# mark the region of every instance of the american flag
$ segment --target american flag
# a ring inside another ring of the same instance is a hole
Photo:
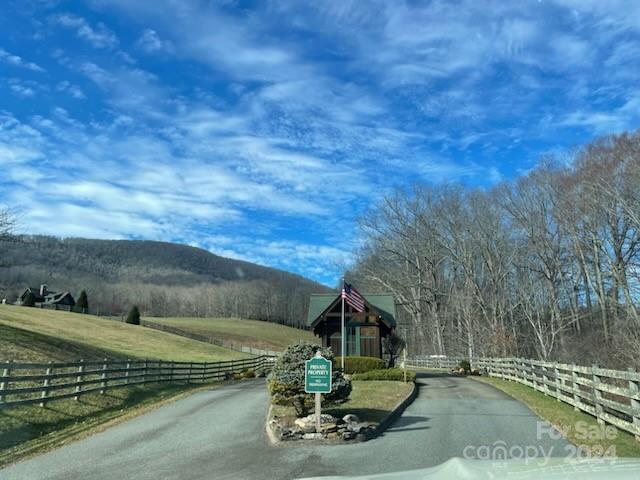
[[[363,296],[351,285],[344,282],[342,290],[342,297],[346,302],[349,305],[357,312],[365,312],[365,301]]]

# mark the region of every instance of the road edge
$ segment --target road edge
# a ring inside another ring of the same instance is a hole
[[[111,428],[145,414],[163,407],[168,404],[175,402],[202,391],[215,389],[243,381],[244,380],[233,380],[231,381],[219,382],[203,385],[177,393],[171,396],[159,399],[150,403],[137,406],[124,412],[119,411],[110,416],[85,425],[75,425],[66,430],[54,431],[47,435],[39,442],[13,453],[10,458],[0,457],[0,472],[14,465],[73,443],[101,433]]]
[[[378,423],[372,435],[368,440],[375,438],[383,434],[389,427],[392,423],[396,421],[398,417],[400,417],[406,408],[414,401],[418,394],[418,386],[416,382],[413,382],[413,388],[405,398],[399,402],[389,414]]]

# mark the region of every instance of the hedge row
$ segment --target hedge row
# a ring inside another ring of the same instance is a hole
[[[381,381],[387,380],[392,381],[404,381],[405,370],[397,368],[392,368],[390,369],[383,369],[371,370],[364,373],[358,373],[351,376],[352,380]],[[407,369],[406,373],[407,381],[414,382],[416,377],[416,373]]]
[[[345,359],[345,366],[344,373],[349,374],[355,374],[364,373],[373,370],[383,369],[385,365],[383,360],[375,357],[353,356],[347,356]],[[333,366],[334,370],[341,369],[341,357],[334,357]]]

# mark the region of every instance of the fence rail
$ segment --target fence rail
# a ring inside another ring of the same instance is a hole
[[[49,402],[71,398],[78,400],[81,395],[94,392],[104,393],[110,389],[134,385],[163,382],[174,383],[188,383],[224,380],[228,375],[241,372],[246,369],[269,370],[273,362],[273,356],[262,355],[257,357],[237,360],[216,362],[180,362],[157,360],[120,360],[106,359],[99,361],[60,363],[24,363],[8,361],[0,365],[0,409],[32,404],[44,406]]]
[[[595,365],[589,367],[576,365],[517,358],[477,358],[471,360],[471,367],[481,369],[488,375],[524,384],[546,395],[573,406],[575,410],[583,411],[595,417],[600,424],[608,423],[635,436],[640,442],[640,373],[631,368],[626,371],[601,368]],[[409,367],[444,368],[449,369],[458,365],[463,358],[451,357],[446,358],[414,357],[406,362]]]

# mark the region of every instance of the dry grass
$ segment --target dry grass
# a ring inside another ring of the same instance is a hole
[[[275,323],[253,320],[229,318],[199,318],[177,317],[162,318],[158,317],[145,317],[146,320],[179,328],[198,334],[235,342],[243,345],[266,350],[282,350],[291,344],[303,340],[311,342],[319,341],[311,332]]]
[[[247,357],[242,353],[179,336],[142,327],[89,315],[7,305],[0,305],[0,327],[8,327],[36,334],[40,340],[37,348],[32,348],[29,342],[11,343],[3,337],[0,340],[0,361],[15,359],[33,360],[37,357],[49,355],[46,345],[51,344],[52,351],[61,351],[56,345],[60,343],[73,346],[64,360],[71,361],[88,356],[103,355],[107,357],[118,357],[141,358],[181,361],[218,361]],[[25,355],[29,358],[19,358]]]

